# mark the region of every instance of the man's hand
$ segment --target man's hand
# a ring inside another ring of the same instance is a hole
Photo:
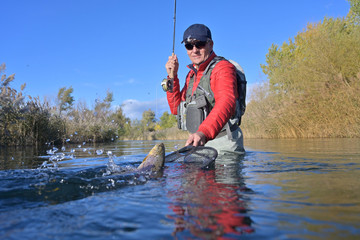
[[[206,141],[206,136],[201,132],[198,132],[191,134],[187,140],[185,146],[192,145],[196,147],[197,146],[201,146],[205,145]]]
[[[178,59],[176,55],[174,54],[171,56],[169,56],[168,61],[165,66],[166,69],[169,77],[170,79],[174,79],[177,74],[179,66]]]

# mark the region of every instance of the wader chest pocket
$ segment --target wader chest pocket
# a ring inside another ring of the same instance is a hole
[[[186,106],[186,127],[189,132],[194,133],[197,131],[200,125],[204,120],[207,117],[208,113],[207,104],[205,96],[200,96]]]
[[[187,130],[186,125],[186,108],[187,104],[184,100],[183,102],[180,102],[180,103],[177,110],[178,112],[177,116],[177,120],[178,128],[185,131]]]

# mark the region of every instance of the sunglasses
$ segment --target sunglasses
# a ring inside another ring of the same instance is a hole
[[[197,41],[193,43],[188,42],[186,43],[185,44],[185,48],[188,50],[192,50],[194,46],[198,49],[200,49],[204,48],[207,42],[205,41]]]

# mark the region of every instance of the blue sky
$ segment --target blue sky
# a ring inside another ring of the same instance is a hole
[[[164,111],[169,111],[166,101],[166,96],[160,85],[161,81],[166,75],[165,64],[172,51],[174,0],[38,0],[2,0],[0,6],[1,37],[0,44],[0,62],[7,65],[6,75],[16,74],[12,86],[19,90],[21,84],[26,83],[25,93],[33,97],[37,96],[51,100],[55,98],[60,88],[73,86],[74,90],[73,96],[76,102],[85,101],[91,108],[97,99],[105,98],[107,90],[113,91],[114,97],[113,106],[122,105],[127,117],[141,119],[142,111],[150,109],[156,112],[158,119]],[[180,64],[179,75],[182,87],[188,70],[186,66],[189,62],[185,49],[181,43],[184,30],[193,23],[203,23],[211,29],[213,37],[215,53],[238,62],[244,68],[250,88],[255,84],[266,80],[259,65],[265,63],[265,57],[271,44],[281,44],[304,30],[308,23],[316,23],[327,17],[345,17],[350,7],[347,0],[307,0],[295,1],[275,0],[271,1],[263,0],[252,1],[238,0],[217,0],[199,1],[177,0],[176,39],[175,52],[178,56]]]

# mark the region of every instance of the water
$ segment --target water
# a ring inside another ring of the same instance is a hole
[[[157,141],[124,141],[107,145],[90,146],[86,144],[78,146],[68,146],[64,149],[47,148],[48,152],[29,149],[0,149],[0,239],[221,239],[360,239],[360,139],[257,140],[247,139],[245,143],[247,152],[245,156],[222,156],[217,159],[214,169],[202,170],[197,165],[181,163],[167,163],[162,175],[154,176],[131,174],[106,174],[110,158],[120,167],[118,168],[132,170],[139,165],[148,152]],[[167,153],[182,147],[185,141],[164,141]],[[49,157],[62,153],[51,161]]]

